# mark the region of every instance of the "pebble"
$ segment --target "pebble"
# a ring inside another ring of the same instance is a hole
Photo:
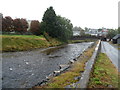
[[[21,65],[17,65],[20,67],[21,67]]]
[[[33,76],[35,74],[33,73],[30,75]]]
[[[60,73],[60,71],[55,71],[53,72],[54,76],[58,76]]]
[[[8,69],[11,71],[14,69],[10,68]]]
[[[24,63],[28,64],[30,63],[26,62]]]
[[[74,63],[74,60],[71,60],[68,62],[73,63]]]
[[[72,59],[75,61],[77,61],[77,58]]]

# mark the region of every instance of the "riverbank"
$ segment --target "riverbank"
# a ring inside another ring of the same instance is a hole
[[[96,43],[95,45],[90,48],[89,48],[84,52],[82,54],[77,60],[76,62],[71,65],[71,68],[70,68],[66,71],[60,75],[55,77],[51,78],[47,84],[42,86],[37,86],[33,88],[38,88],[36,89],[41,88],[62,88],[66,87],[67,89],[67,85],[73,85],[74,88],[74,85],[73,84],[79,81],[80,77],[82,74],[82,72],[84,72],[85,63],[90,59],[93,53],[96,46]]]
[[[49,47],[58,46],[65,44],[66,44],[66,43],[54,38],[52,38],[48,36],[45,38],[45,37],[41,35],[42,36],[28,35],[0,35],[0,38],[1,42],[0,42],[2,47],[0,47],[0,51],[5,52],[9,52],[24,51],[31,50],[41,48],[45,48]],[[94,41],[95,43],[95,40],[90,40],[86,39],[88,40],[68,40],[69,45],[71,43],[76,43],[89,42]]]
[[[90,81],[88,87],[89,88],[118,88],[118,84],[119,86],[118,82],[119,78],[120,80],[120,75],[118,78],[118,71],[109,59],[106,54],[102,53],[100,53],[97,58],[96,61],[95,66],[94,64],[93,72],[91,74]]]
[[[47,79],[53,75],[54,71],[56,71],[60,70],[60,66],[69,64],[71,60],[77,59],[78,56],[82,54],[84,50],[85,50],[93,44],[93,42],[85,42],[87,43],[82,43],[68,44],[60,46],[55,47],[51,47],[42,49],[38,49],[32,50],[27,51],[13,52],[2,53],[2,70],[4,71],[2,74],[2,81],[3,79],[2,87],[5,88],[30,88],[43,82]],[[61,69],[62,70],[64,67]]]
[[[40,48],[44,48],[53,46],[57,46],[63,44],[64,44],[64,43],[56,39],[52,38],[51,37],[49,41],[47,40],[46,39],[44,36],[40,36],[30,35],[1,35],[0,38],[2,38],[2,44],[1,42],[2,48],[1,46],[0,51],[5,52],[21,51],[32,50],[33,49]]]

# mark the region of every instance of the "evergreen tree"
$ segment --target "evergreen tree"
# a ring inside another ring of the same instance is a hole
[[[73,35],[73,31],[72,30],[73,26],[69,19],[64,18],[66,17],[57,16],[57,32],[58,38],[64,41],[66,41]]]
[[[56,15],[54,10],[53,7],[51,7],[47,9],[44,14],[41,24],[41,31],[44,32],[48,33],[51,37],[56,37],[56,32],[55,34],[56,28]]]
[[[72,30],[73,26],[71,22],[70,21],[70,20],[60,16],[56,16],[56,14],[53,8],[54,7],[51,7],[47,9],[44,14],[41,24],[40,29],[43,34],[46,33],[50,36],[54,38],[57,38],[63,41],[67,41],[69,37],[70,38],[73,34]]]

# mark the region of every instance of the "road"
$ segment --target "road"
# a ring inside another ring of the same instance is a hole
[[[69,62],[69,60],[71,60],[77,57],[94,42],[90,42],[88,43],[82,43],[70,44],[63,46],[59,48],[49,48],[45,50],[37,49],[39,50],[29,51],[18,52],[4,53],[2,55],[2,77],[3,81],[2,84],[3,88],[30,88],[40,82],[44,79],[51,73],[56,70],[59,70],[59,65],[64,64],[68,64]]]
[[[101,42],[101,51],[102,53],[106,53],[107,55],[115,66],[119,71],[120,73],[120,62],[119,64],[120,60],[120,57],[117,55],[120,55],[120,50],[118,50],[118,49],[114,47],[110,44],[108,42],[102,41]]]

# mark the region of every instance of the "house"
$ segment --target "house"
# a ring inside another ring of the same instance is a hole
[[[118,34],[112,38],[114,44],[120,44],[120,34]]]
[[[80,36],[80,31],[73,31],[73,36]]]
[[[74,28],[73,26],[73,36],[80,36],[80,35],[82,28],[80,27],[75,26]]]
[[[84,33],[87,34],[88,34],[92,36],[97,36],[98,34],[98,29],[90,29],[86,32]]]
[[[102,34],[103,36],[107,36],[108,32],[109,31],[105,28],[102,29]]]
[[[100,32],[98,29],[90,29],[84,33],[87,34],[88,34],[92,36],[101,36],[99,37],[103,36],[107,36],[108,32],[109,31],[105,28],[102,28]]]

